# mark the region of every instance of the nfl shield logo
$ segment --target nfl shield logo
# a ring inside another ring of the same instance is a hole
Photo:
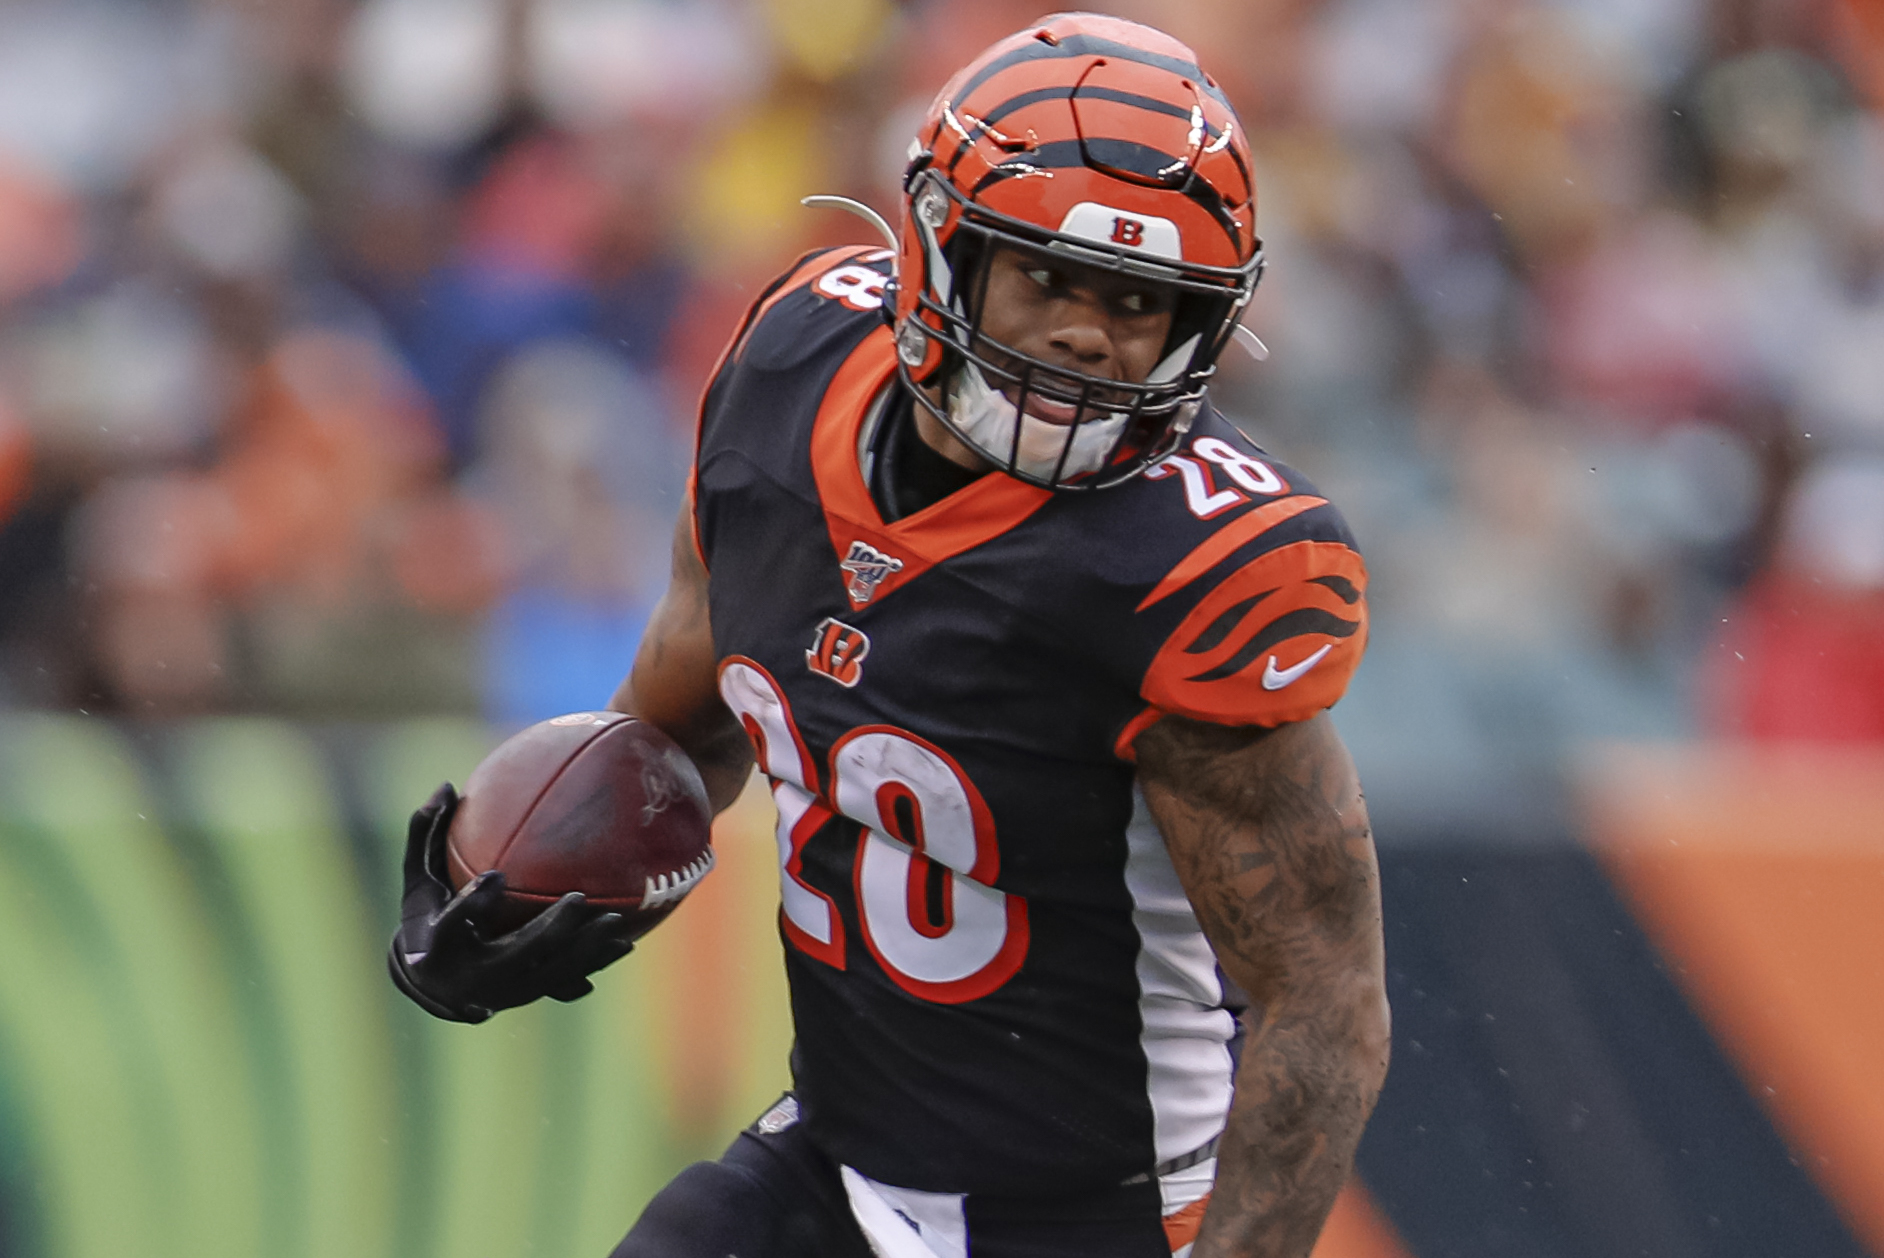
[[[872,599],[882,581],[904,567],[903,561],[888,555],[861,540],[852,542],[847,555],[840,563],[840,567],[848,576],[846,588],[850,598],[855,605],[862,606]]]

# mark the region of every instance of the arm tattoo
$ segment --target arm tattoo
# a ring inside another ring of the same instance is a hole
[[[1141,785],[1194,909],[1226,973],[1251,994],[1247,1036],[1210,1205],[1194,1258],[1301,1258],[1308,1255],[1352,1163],[1355,1148],[1385,1074],[1387,1041],[1378,884],[1371,833],[1352,764],[1326,717],[1273,731],[1228,729],[1168,716],[1141,736],[1137,744]]]

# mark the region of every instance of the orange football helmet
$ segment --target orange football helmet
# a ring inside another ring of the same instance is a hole
[[[1100,488],[1127,480],[1173,450],[1188,430],[1215,365],[1264,269],[1262,249],[1254,230],[1255,192],[1248,146],[1229,102],[1186,45],[1152,28],[1118,18],[1073,12],[1055,15],[992,46],[956,74],[936,98],[913,146],[905,180],[893,317],[900,369],[917,400],[969,445],[1012,476],[1055,489]],[[1169,289],[1174,319],[1159,364],[1142,383],[1105,379],[1022,354],[979,330],[988,263],[999,246],[1029,250]],[[1048,425],[1028,412],[1029,394],[1074,410],[1073,423]]]

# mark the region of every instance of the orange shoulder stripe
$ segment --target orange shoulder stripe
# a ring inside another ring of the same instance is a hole
[[[1172,569],[1135,610],[1142,611],[1188,584],[1244,545],[1272,527],[1306,511],[1326,504],[1326,499],[1304,494],[1273,502],[1240,517],[1201,543]]]

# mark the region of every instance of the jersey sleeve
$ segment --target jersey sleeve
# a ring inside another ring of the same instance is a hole
[[[852,246],[814,250],[798,258],[791,266],[770,282],[746,309],[720,353],[708,377],[700,399],[696,432],[696,462],[700,445],[706,441],[722,409],[731,379],[736,373],[748,348],[768,316],[783,302],[820,281],[826,281],[833,271],[863,271],[857,263],[866,259],[873,260],[887,251]],[[859,297],[854,284],[836,293],[820,293],[826,297],[838,297],[857,310]],[[882,284],[879,280],[874,295],[880,306]]]
[[[855,338],[860,321],[863,328],[876,327],[889,274],[887,249],[859,246],[816,249],[802,256],[759,292],[733,330],[709,376],[698,405],[694,454],[688,480],[688,506],[695,549],[706,563],[707,550],[699,469],[719,450],[749,442],[751,421],[769,423],[775,408],[770,403],[776,394],[771,377],[814,355],[831,336]]]
[[[1308,719],[1331,706],[1343,695],[1363,653],[1367,635],[1366,568],[1343,519],[1334,507],[1311,493],[1275,499],[1231,520],[1188,552],[1143,600],[1138,610],[1168,623],[1180,611],[1144,672],[1140,694],[1153,712],[1227,725],[1273,726]]]

